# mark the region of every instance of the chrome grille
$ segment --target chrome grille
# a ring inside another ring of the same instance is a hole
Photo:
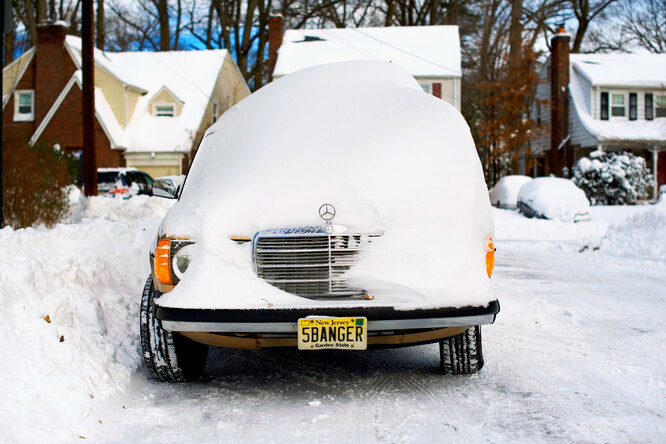
[[[368,237],[360,234],[322,234],[293,234],[277,235],[273,234],[259,235],[255,238],[255,263],[258,276],[282,290],[305,297],[316,298],[365,296],[364,290],[349,287],[342,274],[355,264],[358,254],[369,241]]]

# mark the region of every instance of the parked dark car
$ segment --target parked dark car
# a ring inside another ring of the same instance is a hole
[[[139,171],[134,168],[98,168],[98,194],[103,195],[119,195],[123,197],[130,197],[136,195],[152,195],[152,187],[153,179],[145,172]]]

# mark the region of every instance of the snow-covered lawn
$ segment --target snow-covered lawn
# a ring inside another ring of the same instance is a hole
[[[666,441],[666,206],[592,207],[590,221],[575,224],[525,218],[513,211],[495,209],[497,260],[492,286],[503,307],[494,325],[483,327],[486,367],[474,377],[439,376],[436,345],[360,353],[328,351],[313,352],[217,350],[210,359],[204,382],[179,385],[158,384],[148,380],[141,365],[138,336],[138,308],[140,292],[149,271],[147,253],[156,228],[171,202],[140,196],[129,200],[94,198],[70,222],[51,229],[0,230],[0,406],[0,442],[70,442],[85,439],[94,442],[374,442],[479,442],[483,441],[662,442]]]

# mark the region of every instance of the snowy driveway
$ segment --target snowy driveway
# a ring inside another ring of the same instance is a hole
[[[139,439],[174,442],[283,442],[295,440],[321,442],[451,442],[562,440],[569,442],[662,442],[666,437],[666,360],[664,356],[666,332],[666,274],[663,265],[579,252],[580,242],[565,241],[503,240],[498,226],[498,262],[493,284],[503,307],[496,324],[484,328],[486,367],[479,375],[468,377],[444,377],[437,373],[438,357],[436,345],[394,350],[377,350],[362,354],[350,352],[301,353],[288,351],[217,351],[209,361],[207,382],[173,387],[143,382],[143,375],[136,376],[137,393],[125,401],[129,405],[95,437],[123,443]]]
[[[486,367],[475,376],[442,376],[437,373],[438,354],[436,345],[361,353],[326,351],[315,352],[217,350],[211,357],[204,382],[174,386],[147,381],[143,369],[136,370],[138,345],[133,338],[117,339],[129,349],[129,357],[115,356],[107,366],[108,377],[98,378],[87,387],[106,394],[85,403],[74,396],[61,398],[61,404],[48,404],[25,388],[29,401],[20,404],[22,411],[6,411],[5,421],[29,415],[41,435],[12,431],[9,437],[29,441],[54,431],[59,426],[48,418],[50,409],[70,416],[56,436],[81,441],[80,434],[92,442],[479,442],[550,441],[577,442],[664,442],[666,438],[666,261],[663,248],[641,256],[651,242],[663,242],[666,212],[638,216],[629,224],[607,230],[610,221],[618,221],[644,209],[599,209],[591,222],[576,225],[527,220],[510,211],[495,211],[497,263],[492,285],[503,307],[494,325],[483,327]],[[136,307],[130,303],[124,314],[132,332]],[[105,341],[123,334],[110,326]],[[102,304],[107,319],[114,314]],[[7,378],[0,389],[7,393]],[[141,285],[138,277],[130,285]]]

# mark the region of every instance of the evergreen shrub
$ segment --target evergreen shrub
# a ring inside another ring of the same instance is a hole
[[[648,189],[652,184],[652,176],[647,169],[645,159],[627,152],[621,153],[595,151],[591,153],[589,158],[585,157],[581,158],[574,167],[572,179],[577,186],[584,190],[592,205],[618,205],[635,204],[637,200],[647,198],[648,194]]]

